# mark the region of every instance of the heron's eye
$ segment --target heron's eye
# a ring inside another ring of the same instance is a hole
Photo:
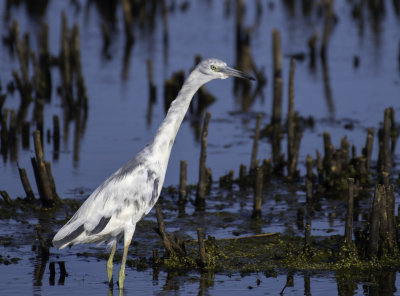
[[[215,65],[211,65],[210,69],[211,67],[211,70],[216,71],[217,71],[217,67]]]

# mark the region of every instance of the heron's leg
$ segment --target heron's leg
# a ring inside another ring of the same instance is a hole
[[[128,250],[132,240],[133,234],[135,229],[135,225],[133,228],[134,229],[125,230],[124,235],[124,247],[123,254],[120,271],[119,274],[119,288],[122,289],[123,289],[124,282],[125,276],[125,269],[127,256]]]
[[[109,258],[107,262],[107,271],[109,284],[110,286],[112,285],[113,273],[113,260],[116,250],[117,240],[116,240],[113,245],[112,248]]]

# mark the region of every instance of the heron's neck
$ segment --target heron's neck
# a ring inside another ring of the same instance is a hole
[[[168,162],[169,156],[175,139],[180,126],[184,118],[191,101],[194,95],[200,87],[208,81],[200,73],[195,70],[189,76],[183,85],[176,98],[171,104],[171,105],[164,120],[159,128],[153,141],[151,144],[153,151],[166,157],[165,161]]]

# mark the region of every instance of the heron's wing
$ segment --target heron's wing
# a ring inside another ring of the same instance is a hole
[[[103,241],[105,235],[117,237],[127,227],[132,226],[151,210],[158,198],[161,186],[160,178],[153,167],[143,162],[133,159],[121,168],[100,185],[88,198],[82,205],[70,220],[56,235],[53,240],[53,244],[57,247],[61,248],[73,243]]]

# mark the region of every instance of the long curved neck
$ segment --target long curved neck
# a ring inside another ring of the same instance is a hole
[[[166,157],[165,161],[168,162],[169,156],[175,139],[180,126],[184,118],[193,96],[202,85],[209,81],[203,74],[202,76],[196,68],[189,76],[183,85],[176,98],[171,104],[166,116],[159,128],[153,141],[151,144],[154,152],[160,152],[160,154]]]

